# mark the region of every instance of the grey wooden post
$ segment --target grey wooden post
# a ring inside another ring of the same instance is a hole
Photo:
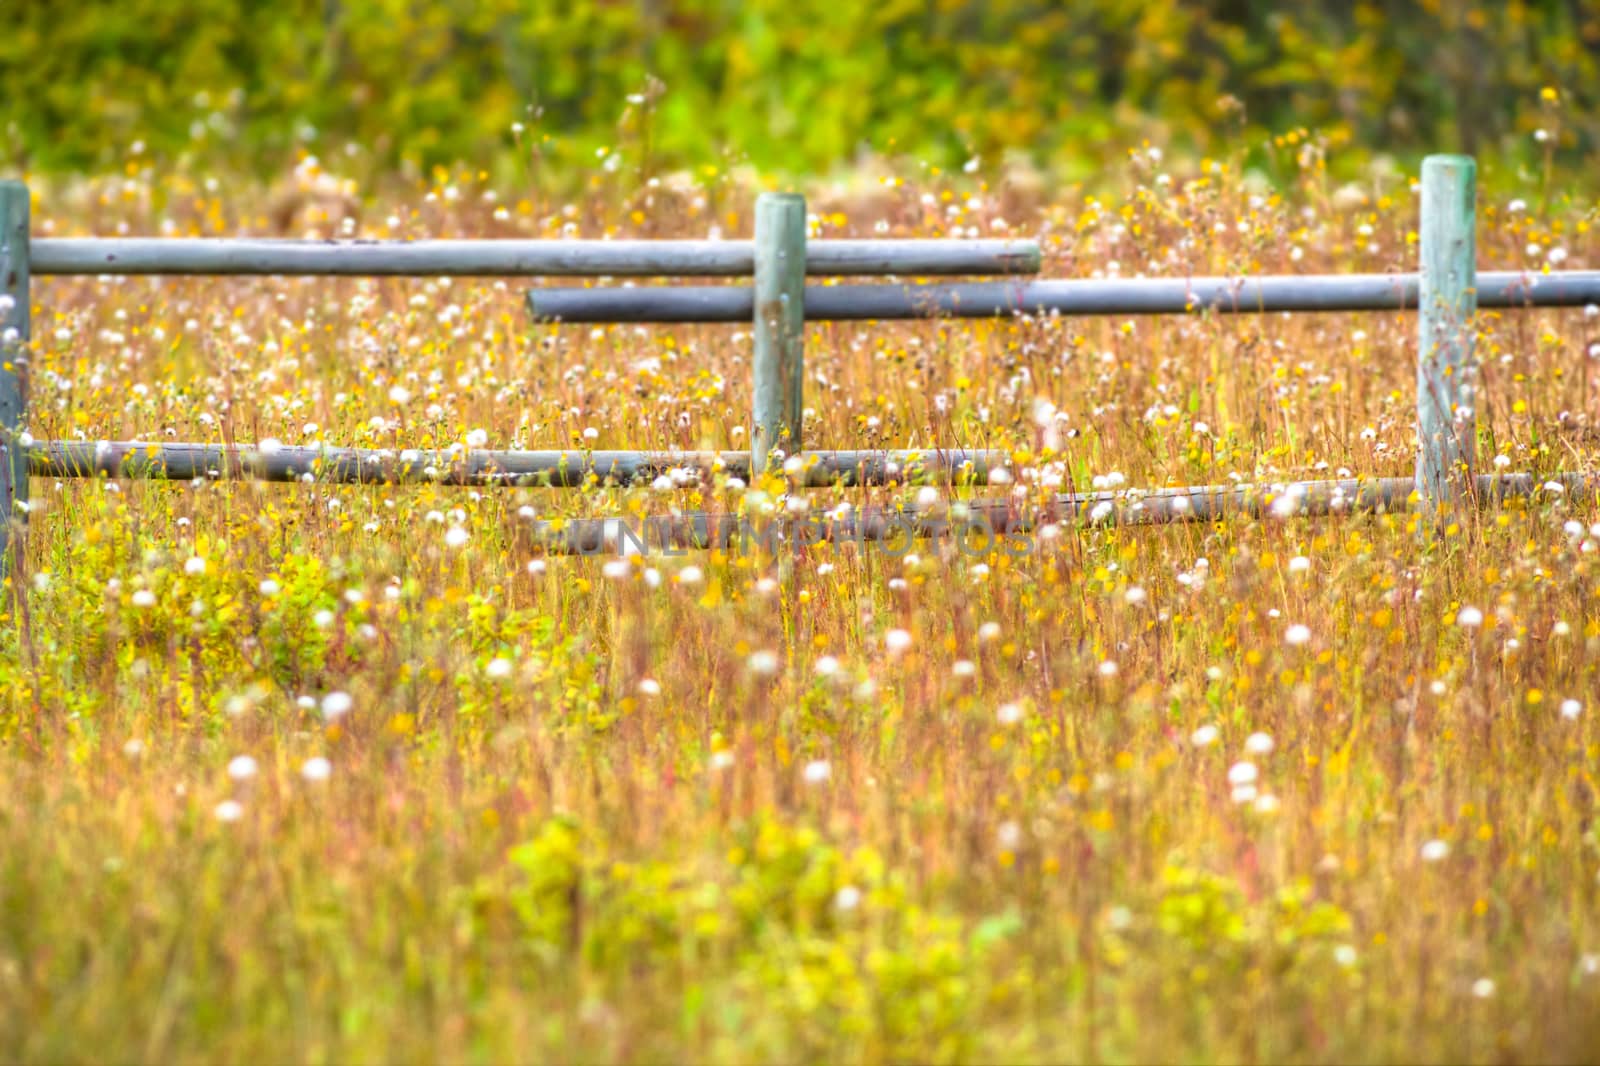
[[[1474,483],[1476,362],[1472,319],[1476,309],[1475,236],[1475,163],[1469,156],[1441,155],[1424,159],[1421,186],[1418,383],[1417,401],[1419,449],[1415,484],[1425,511],[1435,514],[1456,510],[1469,499]]]
[[[803,401],[804,286],[806,253],[806,203],[801,195],[767,193],[757,199],[755,223],[754,304],[754,350],[751,441],[751,474],[756,477],[767,468],[769,453],[777,447],[791,454],[800,450]]]
[[[9,181],[0,183],[0,574],[12,569],[10,547],[22,551],[21,537],[12,535],[20,531],[28,495],[28,456],[19,436],[26,424],[26,373],[30,327],[29,190],[24,183]]]

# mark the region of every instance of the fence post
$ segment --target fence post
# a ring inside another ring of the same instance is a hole
[[[1436,515],[1455,510],[1469,501],[1474,488],[1476,363],[1472,319],[1476,309],[1475,241],[1475,162],[1468,156],[1436,155],[1423,160],[1421,188],[1418,386],[1417,398],[1419,449],[1415,484],[1425,512]]]
[[[803,396],[804,287],[806,258],[806,203],[801,195],[766,193],[757,198],[755,221],[753,396],[751,438],[751,478],[765,472],[770,451],[778,447],[791,454],[800,449]]]
[[[16,571],[9,548],[22,552],[20,532],[26,511],[16,505],[25,504],[28,496],[28,456],[20,436],[26,424],[26,371],[30,333],[30,256],[29,252],[30,200],[28,187],[19,181],[0,182],[0,574]]]

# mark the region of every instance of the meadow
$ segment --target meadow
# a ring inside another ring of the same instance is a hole
[[[1600,511],[1556,493],[1424,529],[1410,513],[1126,529],[1047,526],[1020,552],[838,545],[772,552],[546,558],[529,528],[565,516],[1012,497],[1019,508],[1076,489],[1413,473],[1416,318],[1370,314],[812,325],[807,332],[807,444],[813,447],[997,447],[1013,453],[1008,484],[795,491],[778,471],[745,486],[720,476],[586,490],[33,480],[25,556],[0,607],[0,1057],[10,1061],[1573,1061],[1600,1058],[1600,685]],[[532,325],[513,281],[81,278],[34,283],[33,436],[409,447],[739,448],[747,446],[749,330]],[[866,188],[811,190],[816,236],[1036,235],[1050,276],[1413,271],[1418,202],[1408,177],[1377,170],[1357,185],[1331,183],[1313,141],[1289,137],[1302,168],[1276,189],[1219,159],[1176,175],[1153,149],[1131,152],[1115,196],[1058,195],[985,167],[883,175]],[[414,187],[358,188],[306,161],[283,224],[323,236],[728,236],[748,234],[754,189],[703,174],[554,201],[456,169]],[[1479,314],[1481,470],[1593,470],[1600,308]],[[34,234],[272,232],[282,193],[130,167],[105,181],[38,182]],[[1596,208],[1536,185],[1479,202],[1480,269],[1593,266],[1600,258]]]

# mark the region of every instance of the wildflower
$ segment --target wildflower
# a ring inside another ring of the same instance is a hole
[[[313,624],[319,628],[326,628],[331,625],[335,617],[332,611],[323,609],[316,612],[313,616]]]
[[[156,602],[156,598],[153,592],[147,589],[139,589],[132,594],[131,601],[134,607],[145,608],[153,606]]]
[[[1197,748],[1207,747],[1215,743],[1219,737],[1219,731],[1217,727],[1210,724],[1199,726],[1191,735],[1190,740],[1191,745]]]
[[[686,566],[678,573],[677,578],[680,583],[686,585],[694,585],[699,583],[703,579],[703,574],[700,568],[695,565]]]
[[[1475,981],[1471,988],[1472,995],[1479,999],[1488,999],[1494,995],[1496,988],[1495,982],[1491,978],[1484,977]]]
[[[1276,814],[1280,807],[1280,803],[1276,796],[1269,793],[1264,793],[1257,796],[1252,807],[1258,814],[1269,815]]]
[[[602,567],[602,575],[609,580],[621,580],[627,577],[631,569],[630,564],[625,560],[609,560]]]
[[[236,781],[244,781],[252,779],[257,775],[258,767],[256,760],[248,755],[241,755],[234,758],[229,762],[227,770],[229,777]]]
[[[1464,628],[1476,628],[1482,626],[1484,619],[1483,612],[1478,607],[1467,606],[1460,609],[1456,619],[1456,624]]]
[[[1098,672],[1101,677],[1108,679],[1116,677],[1119,671],[1118,664],[1112,660],[1105,660],[1100,663],[1098,667]]]
[[[639,683],[637,687],[639,693],[644,696],[651,697],[659,696],[661,692],[661,686],[656,680],[649,678],[643,678]]]
[[[1248,737],[1245,744],[1246,751],[1253,755],[1262,756],[1270,754],[1275,749],[1275,743],[1272,737],[1264,732],[1255,732]]]
[[[488,442],[488,433],[484,430],[480,428],[473,430],[466,434],[465,442],[468,447],[474,449],[480,449],[485,447]]]
[[[236,822],[243,816],[243,805],[232,799],[219,803],[214,809],[214,815],[217,820],[224,823],[231,823]]]
[[[816,759],[808,762],[803,769],[803,780],[809,785],[817,786],[827,782],[831,776],[831,765],[826,759]]]
[[[859,889],[851,885],[841,886],[835,894],[834,903],[836,909],[845,912],[853,911],[861,904],[862,894]]]
[[[1125,602],[1131,605],[1138,605],[1144,603],[1147,598],[1147,593],[1141,586],[1131,586],[1125,591],[1124,596]]]
[[[342,691],[336,691],[323,696],[321,703],[321,712],[325,720],[331,723],[346,715],[352,708],[353,700],[349,694]]]
[[[903,653],[911,647],[912,637],[910,633],[903,629],[892,629],[885,634],[885,647],[891,655],[898,655]]]
[[[1579,700],[1570,698],[1563,701],[1560,706],[1560,711],[1562,718],[1570,721],[1578,719],[1582,712],[1583,706]]]
[[[186,574],[198,576],[202,575],[206,572],[207,566],[206,560],[200,556],[193,556],[186,560],[184,568]]]
[[[1230,796],[1232,802],[1236,804],[1252,803],[1257,797],[1257,790],[1254,784],[1242,784],[1233,786]]]
[[[315,783],[325,782],[331,775],[331,763],[327,758],[320,756],[309,758],[301,767],[301,776],[308,782]]]
[[[1298,646],[1306,644],[1311,639],[1311,630],[1305,624],[1293,624],[1285,632],[1285,642],[1292,646]]]
[[[462,526],[454,526],[448,530],[445,539],[446,545],[451,548],[460,548],[467,544],[470,539],[470,534]]]
[[[1002,823],[997,827],[996,838],[997,842],[1001,848],[1007,851],[1013,851],[1021,845],[1023,837],[1021,827],[1014,821],[1007,821]]]
[[[776,652],[769,650],[760,650],[751,654],[747,663],[748,669],[757,676],[772,676],[777,672],[779,664],[779,658]]]
[[[731,751],[725,750],[719,750],[712,753],[710,761],[710,765],[713,770],[724,770],[732,767],[734,763],[734,757]]]
[[[135,737],[126,741],[123,746],[123,752],[126,757],[130,759],[137,759],[141,757],[145,749],[145,743],[139,738]]]
[[[968,678],[976,675],[976,667],[974,663],[969,660],[963,659],[955,661],[952,665],[952,674],[958,678]]]
[[[509,677],[513,671],[513,663],[505,657],[496,657],[487,663],[485,669],[487,676],[494,679],[503,679]]]
[[[1021,704],[1010,702],[1000,706],[997,711],[997,719],[1002,726],[1012,726],[1021,721],[1024,712]]]
[[[1304,556],[1296,556],[1290,559],[1288,567],[1289,573],[1294,574],[1305,573],[1310,570],[1310,559]]]
[[[1340,944],[1334,948],[1333,956],[1336,963],[1346,969],[1353,967],[1358,960],[1358,952],[1354,947],[1348,944]]]
[[[1433,839],[1425,843],[1420,850],[1420,855],[1423,861],[1431,863],[1439,862],[1448,857],[1450,850],[1448,843],[1439,839]]]
[[[839,672],[840,664],[838,659],[832,656],[826,655],[818,659],[814,667],[816,673],[823,677],[832,677]]]
[[[1001,634],[1001,628],[998,623],[990,621],[981,624],[977,632],[978,638],[981,642],[991,642],[999,638]]]
[[[1258,780],[1259,773],[1257,767],[1250,761],[1240,761],[1231,766],[1227,775],[1228,782],[1233,786],[1252,785]]]

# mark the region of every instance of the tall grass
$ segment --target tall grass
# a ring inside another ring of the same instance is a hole
[[[10,1060],[909,1060],[1500,1061],[1593,1059],[1600,1044],[1600,847],[1594,827],[1600,760],[1595,508],[1551,494],[1423,536],[1408,514],[1125,530],[1058,528],[983,559],[927,542],[903,555],[843,545],[785,553],[544,559],[531,547],[530,518],[746,505],[786,492],[781,475],[744,488],[717,476],[689,486],[555,491],[34,480],[25,569],[13,576],[0,621],[0,1056]],[[516,284],[468,281],[58,279],[35,284],[33,436],[446,446],[481,428],[490,447],[745,447],[750,338],[737,328],[532,327]],[[808,329],[807,440],[817,447],[972,445],[1011,449],[1017,506],[1069,488],[1412,473],[1416,321],[1403,313],[1167,319],[821,325]],[[1406,182],[1331,191],[1317,175],[1280,192],[1254,188],[1221,163],[1177,182],[1141,150],[1120,202],[1037,202],[973,176],[885,184],[868,203],[816,204],[825,235],[1034,233],[1045,241],[1050,276],[1414,270],[1416,197]],[[1480,464],[1541,472],[1594,466],[1593,309],[1481,315]],[[747,233],[749,195],[653,187],[562,206],[445,174],[433,188],[377,196],[347,231],[369,234]],[[36,208],[36,232],[234,232],[259,225],[260,196],[138,177],[52,191]],[[1481,267],[1587,266],[1598,256],[1592,208],[1561,201],[1546,214],[1498,201],[1481,210]],[[811,491],[812,506],[905,500],[919,487]],[[298,227],[338,233],[337,218],[300,217]]]

